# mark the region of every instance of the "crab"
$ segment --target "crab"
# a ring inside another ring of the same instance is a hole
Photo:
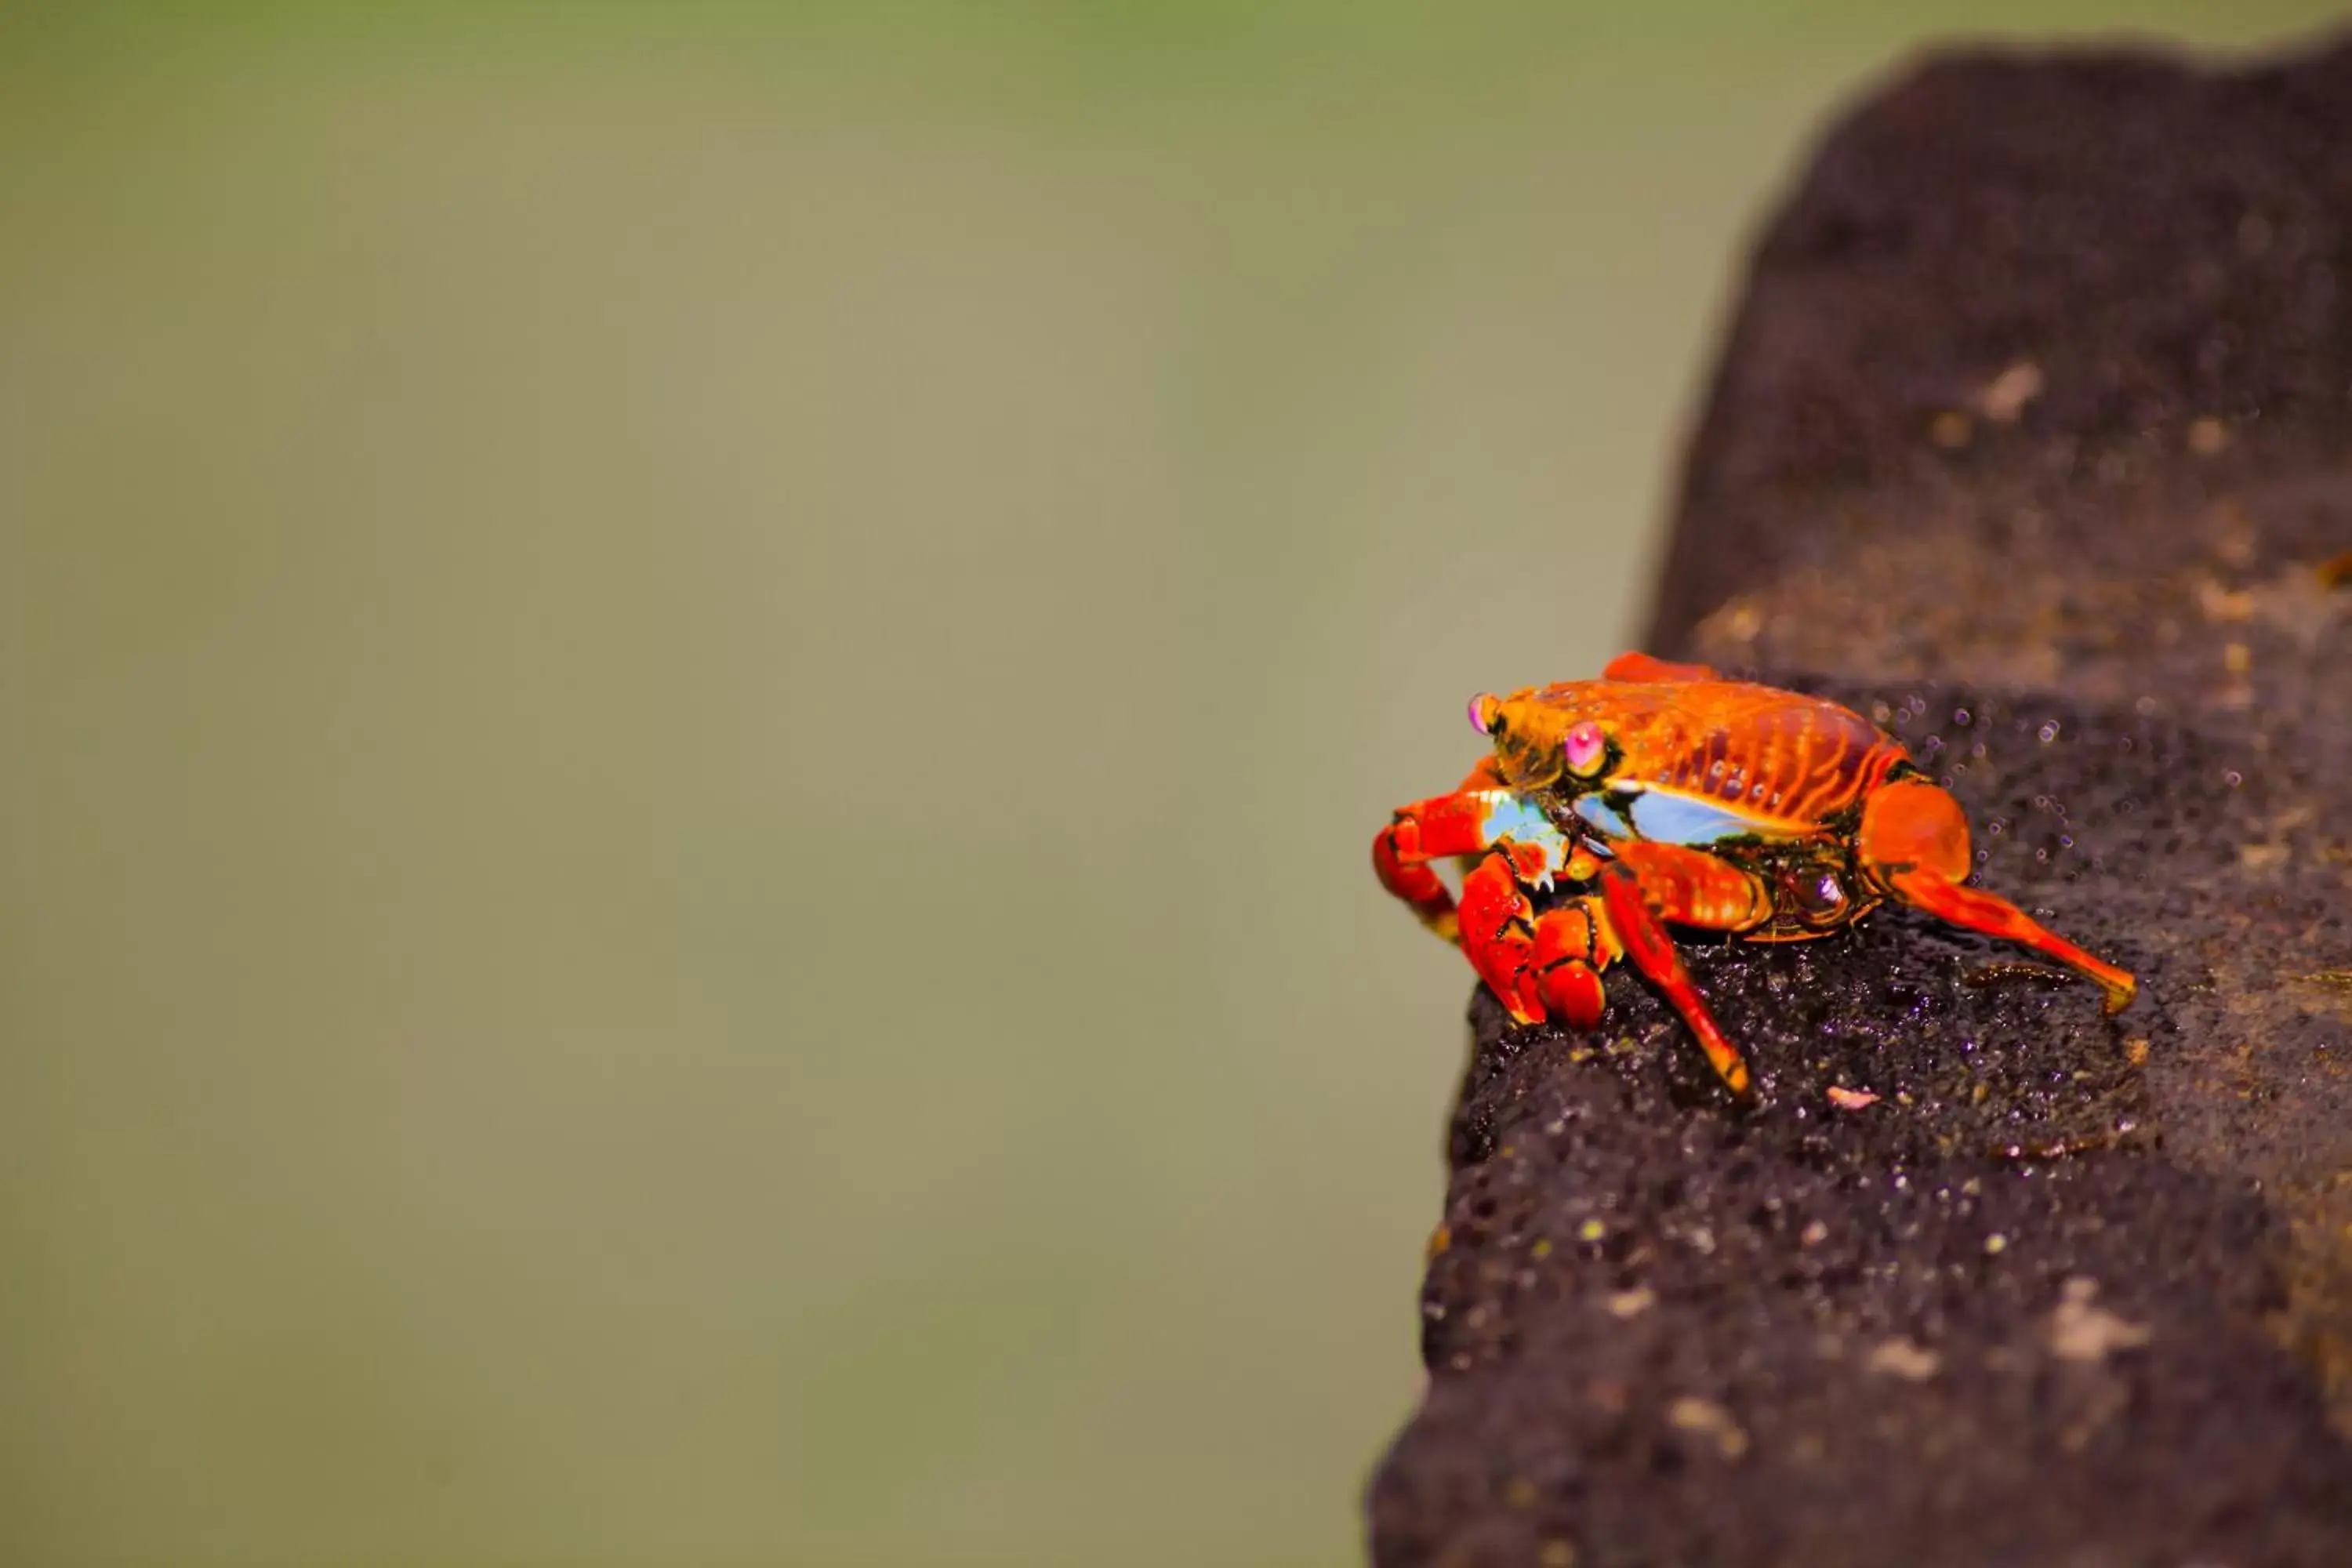
[[[1456,790],[1399,808],[1373,843],[1378,879],[1433,931],[1462,947],[1474,969],[1517,1023],[1595,1027],[1606,1008],[1601,971],[1624,957],[1666,997],[1734,1096],[1752,1098],[1751,1072],[1695,986],[1666,928],[1676,924],[1755,942],[1812,940],[1841,930],[1890,900],[2042,954],[2097,984],[2111,1016],[2134,999],[2136,978],[2044,928],[2003,897],[1965,884],[1973,867],[1968,822],[1955,797],[1924,775],[1898,742],[1852,710],[1815,697],[1722,678],[1712,668],[1625,653],[1599,679],[1474,697],[1469,720],[1494,747]],[[1458,900],[1431,864],[1450,858],[1465,867]]]

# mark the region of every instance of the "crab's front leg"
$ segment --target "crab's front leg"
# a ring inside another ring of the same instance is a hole
[[[1749,1068],[1713,1016],[1691,979],[1665,927],[1666,921],[1726,931],[1751,929],[1770,915],[1770,893],[1754,875],[1697,849],[1659,843],[1633,842],[1619,846],[1619,856],[1601,868],[1596,878],[1600,899],[1613,941],[1681,1015],[1720,1078],[1734,1094],[1746,1098],[1752,1092]]]

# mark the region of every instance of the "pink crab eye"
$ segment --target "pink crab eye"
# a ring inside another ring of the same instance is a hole
[[[1474,695],[1470,700],[1467,708],[1469,721],[1473,728],[1482,734],[1490,733],[1486,705],[1493,700],[1484,692]]]
[[[1605,741],[1600,727],[1592,721],[1584,721],[1574,726],[1569,732],[1564,742],[1565,760],[1570,770],[1579,774],[1589,774],[1600,766],[1606,750]]]

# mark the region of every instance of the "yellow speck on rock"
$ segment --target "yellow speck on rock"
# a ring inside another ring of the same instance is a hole
[[[1895,1337],[1874,1346],[1865,1363],[1870,1371],[1895,1376],[1910,1382],[1921,1382],[1934,1376],[1940,1367],[1940,1354],[1919,1345],[1906,1337]]]
[[[1748,1450],[1749,1439],[1727,1408],[1701,1398],[1685,1396],[1675,1401],[1668,1410],[1668,1421],[1679,1430],[1714,1437],[1720,1451],[1727,1459],[1738,1459]]]
[[[2241,590],[2231,590],[2212,577],[2200,577],[2197,583],[2195,593],[2200,610],[2210,623],[2231,623],[2248,620],[2253,615],[2255,605],[2252,594]]]
[[[1657,1300],[1654,1292],[1646,1287],[1612,1293],[1607,1299],[1608,1310],[1620,1320],[1629,1320],[1647,1310]]]
[[[1975,401],[1977,408],[1990,422],[2006,425],[2017,422],[2026,405],[2042,394],[2046,381],[2039,365],[2031,361],[2019,361],[2005,368],[1979,392]]]
[[[1580,1226],[1578,1233],[1580,1240],[1589,1243],[1600,1241],[1606,1233],[1606,1226],[1599,1218],[1587,1219]]]

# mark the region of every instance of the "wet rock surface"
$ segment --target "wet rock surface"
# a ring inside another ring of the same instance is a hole
[[[1431,1390],[1372,1483],[1370,1542],[1378,1563],[2352,1564],[2352,595],[2321,568],[2352,545],[2352,47],[2229,76],[2137,58],[1932,62],[1846,121],[1766,240],[1697,445],[1650,647],[1822,692],[1879,720],[1958,795],[1975,825],[1982,882],[2142,979],[2140,1001],[2106,1019],[2094,989],[2002,947],[1891,907],[1831,941],[1774,947],[1685,942],[1694,977],[1758,1071],[1759,1106],[1732,1109],[1674,1015],[1630,971],[1612,972],[1602,1031],[1513,1030],[1482,994],[1450,1146],[1454,1175],[1422,1303]]]

